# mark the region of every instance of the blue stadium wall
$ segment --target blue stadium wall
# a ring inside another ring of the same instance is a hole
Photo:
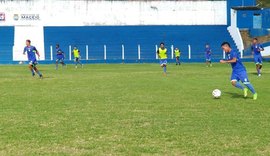
[[[107,62],[122,62],[122,45],[124,45],[125,53],[125,62],[156,62],[156,46],[161,42],[165,42],[166,46],[167,46],[169,58],[171,57],[171,45],[179,48],[182,52],[182,59],[191,62],[200,62],[204,61],[204,45],[208,42],[211,46],[214,53],[213,57],[217,59],[222,58],[222,52],[220,48],[220,42],[227,41],[234,43],[228,31],[226,25],[218,25],[214,26],[98,26],[76,27],[44,27],[45,55],[46,62],[50,62],[51,58],[51,45],[54,49],[56,43],[60,44],[62,49],[65,53],[68,60],[69,56],[69,46],[77,46],[80,48],[83,60],[86,60],[86,44],[89,48],[88,55],[89,62],[104,62],[104,44],[107,48]],[[1,48],[0,57],[0,63],[12,63],[12,54],[14,39],[14,27],[0,27],[0,34],[4,35],[0,39],[0,50]],[[141,60],[138,60],[138,45],[140,45],[141,53]],[[191,59],[188,59],[188,44],[191,48]],[[232,44],[234,48],[236,48],[234,44]]]
[[[209,43],[212,47],[214,53],[213,57],[217,59],[222,58],[222,52],[220,48],[220,42],[227,41],[234,43],[227,30],[227,26],[223,25],[218,26],[101,26],[79,27],[44,27],[45,39],[45,52],[46,60],[50,60],[50,46],[54,47],[57,42],[62,46],[62,50],[66,52],[67,58],[69,58],[69,46],[77,46],[81,49],[82,59],[86,59],[86,45],[88,45],[88,59],[93,62],[104,60],[104,45],[106,45],[107,51],[107,61],[112,62],[122,61],[122,45],[124,45],[125,55],[125,62],[152,62],[156,61],[156,47],[160,42],[164,42],[168,50],[168,55],[171,59],[171,46],[178,47],[182,52],[182,59],[190,61],[204,61],[204,47],[206,43]],[[141,60],[138,60],[138,45],[140,45],[141,53]],[[191,59],[188,60],[188,48],[189,44],[191,48]]]
[[[0,59],[0,63],[13,63],[13,54],[14,38],[14,27],[10,26],[6,26],[4,27],[0,27]]]

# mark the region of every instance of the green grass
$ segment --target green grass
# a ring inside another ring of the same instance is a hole
[[[269,0],[257,0],[257,4],[259,1],[259,4],[262,4],[262,7],[270,7],[270,3]]]
[[[232,87],[229,79],[231,71],[229,65],[214,64],[213,68],[206,68],[204,64],[184,64],[179,68],[171,63],[168,68],[168,76],[164,77],[158,64],[140,64],[86,65],[84,69],[75,69],[70,64],[68,69],[62,69],[55,71],[53,65],[38,65],[46,77],[42,80],[33,78],[25,65],[0,66],[0,146],[0,155],[244,155],[270,155],[270,80],[269,64],[265,63],[264,67],[263,76],[259,78],[254,74],[255,68],[253,63],[246,63],[249,73],[249,77],[259,95],[257,101],[253,101],[250,93],[249,98],[243,99],[241,91]],[[212,99],[211,91],[217,88],[222,91],[222,99]]]

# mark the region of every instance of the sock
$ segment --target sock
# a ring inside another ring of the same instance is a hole
[[[166,73],[167,70],[165,65],[163,68],[164,73]]]
[[[35,75],[35,72],[32,68],[31,73],[32,71],[32,75]]]
[[[39,76],[41,76],[42,75],[36,67],[34,69]]]
[[[58,63],[56,63],[56,69],[58,69]]]
[[[238,82],[237,81],[235,87],[240,89],[243,90],[245,88]]]
[[[35,75],[35,72],[32,66],[29,66],[29,68],[33,76]]]
[[[255,89],[253,88],[252,84],[248,83],[246,84],[245,84],[250,91],[254,94],[256,93]]]

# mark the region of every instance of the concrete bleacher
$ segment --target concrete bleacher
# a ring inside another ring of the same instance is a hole
[[[12,62],[14,39],[14,27],[8,26],[4,26],[6,27],[0,27],[0,62],[3,63],[10,63]]]
[[[122,56],[122,45],[124,45],[125,51],[125,59],[132,60],[138,59],[138,45],[140,45],[141,51],[141,60],[148,60],[155,59],[156,46],[161,42],[164,42],[169,50],[169,57],[170,55],[171,45],[180,48],[182,52],[182,58],[187,59],[188,57],[188,45],[191,45],[191,61],[204,60],[204,47],[205,43],[209,43],[213,51],[213,57],[217,59],[222,58],[223,54],[220,48],[221,42],[226,41],[230,42],[235,49],[236,47],[225,25],[205,26],[192,26],[101,26],[79,27],[45,27],[44,30],[46,59],[50,59],[50,46],[59,43],[64,51],[66,52],[67,58],[69,58],[69,46],[77,46],[81,49],[82,59],[86,59],[85,46],[88,45],[89,49],[88,55],[90,60],[102,60],[104,57],[104,44],[107,48],[107,60],[121,60]]]

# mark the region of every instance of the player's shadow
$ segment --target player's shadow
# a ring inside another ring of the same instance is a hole
[[[229,92],[223,92],[226,94],[231,95],[232,98],[238,98],[244,96],[242,94]]]
[[[254,75],[258,75],[258,73],[256,72],[251,72],[250,74]]]

